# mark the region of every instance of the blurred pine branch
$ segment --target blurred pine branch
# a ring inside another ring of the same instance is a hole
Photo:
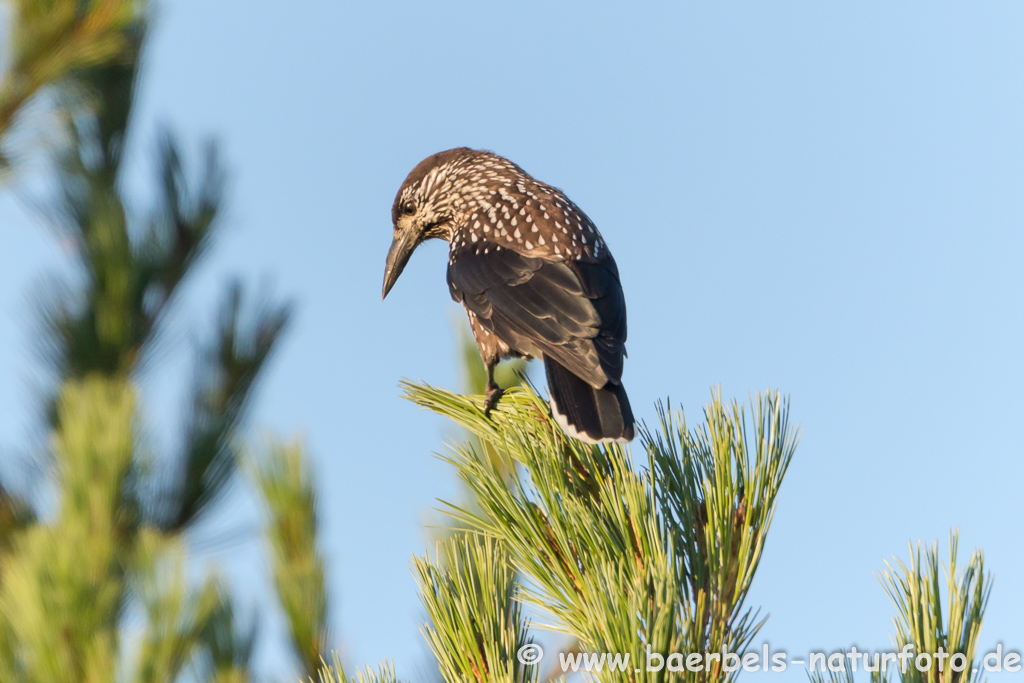
[[[154,455],[139,445],[134,388],[140,376],[155,369],[165,357],[161,352],[180,291],[215,240],[226,178],[215,144],[208,143],[195,173],[178,138],[164,132],[156,150],[155,202],[143,211],[124,193],[123,170],[147,30],[146,3],[104,0],[19,0],[12,5],[13,59],[0,87],[0,136],[30,99],[47,90],[61,130],[52,166],[58,193],[44,208],[50,223],[71,250],[73,272],[35,295],[41,312],[40,347],[52,381],[45,402],[45,420],[53,433],[53,448],[39,464],[57,495],[54,506],[31,490],[19,497],[0,481],[0,681],[173,681],[182,679],[233,682],[252,681],[257,618],[241,618],[235,605],[241,600],[208,568],[197,576],[188,554],[190,531],[209,517],[233,480],[248,411],[260,379],[291,318],[290,306],[265,300],[252,307],[238,281],[227,286],[213,336],[201,347],[177,448]],[[304,672],[316,671],[326,647],[326,597],[322,561],[312,548],[318,525],[303,453],[288,449],[285,467],[264,470],[256,494],[265,495],[272,513],[270,537],[288,573],[275,575]],[[295,544],[290,525],[297,508],[302,533]],[[312,570],[301,575],[293,568],[312,561]]]
[[[9,40],[3,42],[10,47],[8,69],[0,77],[0,174],[9,166],[13,152],[9,134],[20,118],[20,114],[30,102],[48,88],[67,85],[67,79],[90,69],[118,62],[134,62],[139,43],[139,31],[144,21],[146,3],[141,0],[8,0],[9,18]]]
[[[314,477],[302,448],[296,443],[286,445],[273,442],[261,457],[251,459],[250,475],[261,494],[269,519],[267,537],[271,550],[273,573],[277,594],[289,625],[294,647],[302,665],[304,676],[311,676],[320,669],[323,655],[328,651],[327,592],[325,580],[325,562],[317,547],[318,524]]]
[[[4,645],[0,654],[0,679],[46,683],[111,680],[117,667],[120,638],[119,619],[129,594],[127,577],[148,549],[135,544],[134,523],[123,505],[122,487],[133,457],[135,430],[135,400],[132,390],[124,381],[96,379],[67,385],[59,403],[54,445],[55,475],[61,483],[59,514],[54,522],[34,524],[16,533],[3,560],[3,583],[0,587],[0,636]]]

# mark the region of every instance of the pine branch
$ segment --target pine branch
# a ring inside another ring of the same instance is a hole
[[[14,538],[22,531],[37,521],[35,512],[27,502],[11,492],[0,482],[0,583],[2,583],[3,569],[3,557],[11,548]]]
[[[981,668],[975,661],[979,635],[991,590],[991,575],[984,572],[984,557],[980,550],[973,551],[963,572],[957,569],[958,535],[954,530],[950,535],[948,564],[939,561],[937,542],[925,549],[923,558],[921,542],[910,545],[910,566],[899,559],[894,559],[895,566],[887,562],[879,578],[897,610],[893,620],[895,628],[894,646],[898,651],[908,644],[913,646],[915,654],[926,653],[933,656],[941,648],[948,656],[942,671],[934,661],[930,671],[921,671],[911,664],[901,676],[902,683],[961,683],[981,681]],[[954,671],[952,657],[955,653],[962,656],[961,672]]]
[[[393,665],[390,661],[381,662],[376,670],[368,666],[356,672],[356,675],[350,678],[344,668],[337,653],[333,653],[331,665],[321,660],[322,665],[318,673],[318,683],[400,683],[395,673]],[[309,683],[315,683],[310,676]]]
[[[4,581],[0,588],[3,646],[0,650],[0,679],[51,683],[113,680],[118,660],[119,638],[118,621],[126,598],[125,578],[132,555],[128,534],[133,522],[125,516],[121,490],[132,459],[134,432],[134,397],[127,383],[96,378],[66,387],[59,404],[57,432],[54,441],[54,457],[61,484],[60,518],[51,526],[35,524],[17,537],[5,562]]]
[[[251,461],[250,474],[262,498],[269,516],[267,535],[270,544],[275,587],[289,626],[294,648],[306,676],[311,676],[320,669],[328,640],[327,623],[327,593],[325,580],[324,559],[317,547],[318,518],[313,476],[308,461],[299,444],[284,445],[272,443],[263,458]]]
[[[0,78],[0,172],[9,166],[11,151],[7,134],[12,128],[29,101],[46,88],[64,83],[69,76],[115,61],[132,61],[138,43],[136,39],[143,21],[145,3],[140,0],[11,0],[11,60],[8,71]]]
[[[138,590],[146,617],[146,627],[139,650],[137,662],[132,680],[136,683],[162,683],[175,680],[202,645],[213,617],[221,607],[222,599],[214,578],[208,576],[199,590],[190,588],[186,573],[186,556],[180,540],[149,533],[143,536],[139,545]]]
[[[75,249],[85,286],[75,291],[53,287],[49,299],[39,301],[43,320],[45,358],[60,377],[80,377],[96,372],[127,375],[136,369],[158,339],[161,327],[176,293],[213,238],[222,194],[224,173],[214,146],[207,147],[203,173],[193,189],[185,180],[178,143],[165,134],[159,149],[160,199],[143,230],[133,230],[119,186],[121,153],[137,73],[129,67],[110,67],[94,78],[111,94],[93,116],[80,116],[74,128],[77,144],[70,146],[60,158],[60,198],[52,218]],[[111,100],[122,102],[118,108]]]
[[[660,433],[643,430],[650,471],[637,472],[627,451],[618,445],[595,447],[566,437],[550,419],[547,404],[528,388],[508,391],[488,418],[482,415],[483,396],[463,397],[425,385],[403,383],[407,399],[451,418],[525,468],[506,481],[497,467],[472,448],[455,446],[447,457],[476,497],[481,514],[450,505],[450,514],[460,523],[503,542],[510,552],[514,567],[530,581],[522,599],[549,613],[558,628],[578,638],[583,651],[630,653],[632,661],[645,661],[646,653],[741,651],[760,627],[756,614],[742,609],[770,523],[776,495],[797,443],[788,427],[788,405],[777,395],[753,398],[754,430],[749,436],[744,412],[735,404],[728,410],[716,396],[705,412],[705,424],[699,430],[686,430],[682,417],[664,412]],[[687,679],[721,681],[735,676],[717,669],[710,672],[686,672]],[[639,680],[649,673],[604,671],[599,680]]]
[[[538,681],[536,666],[521,663],[517,655],[521,648],[532,643],[515,594],[517,589],[516,575],[507,552],[497,540],[463,532],[452,535],[438,543],[435,561],[426,556],[413,559],[422,602],[430,620],[422,629],[447,683],[524,683]]]
[[[159,147],[159,199],[143,231],[132,230],[119,185],[123,147],[138,76],[136,63],[98,67],[78,78],[82,88],[97,95],[96,104],[87,113],[72,118],[75,143],[61,156],[61,201],[55,214],[77,250],[85,285],[76,296],[53,296],[44,309],[44,347],[49,349],[49,359],[59,377],[79,377],[98,372],[110,376],[129,376],[152,354],[177,291],[207,249],[213,236],[223,192],[224,174],[215,147],[209,146],[199,180],[188,182],[179,143],[166,133]],[[167,531],[189,527],[227,486],[235,467],[231,444],[244,416],[258,378],[290,317],[289,307],[263,304],[250,324],[242,319],[240,285],[234,282],[228,290],[216,336],[199,364],[182,450],[155,480],[136,473],[130,482],[146,519]]]
[[[193,673],[196,680],[214,683],[245,683],[249,681],[259,623],[255,617],[241,624],[232,601],[224,598],[207,622],[202,638],[202,647],[197,654]]]
[[[236,466],[233,446],[259,377],[290,316],[287,306],[266,305],[243,321],[240,286],[231,286],[215,338],[206,348],[198,368],[182,450],[165,469],[135,458],[132,390],[127,382],[154,359],[178,291],[211,245],[222,200],[225,176],[215,148],[209,145],[199,174],[188,173],[179,142],[166,133],[159,144],[157,201],[148,215],[134,213],[122,189],[122,173],[147,27],[143,0],[14,0],[12,64],[0,82],[0,172],[11,146],[10,126],[31,99],[50,86],[64,144],[55,157],[58,189],[50,216],[77,258],[78,272],[69,285],[51,289],[43,307],[43,346],[55,381],[47,417],[56,434],[52,460],[56,473],[59,516],[52,522],[38,520],[0,485],[0,679],[34,682],[174,681],[187,669],[204,680],[238,683],[249,680],[255,629],[237,625],[229,599],[220,595],[215,580],[207,577],[195,589],[187,577],[182,532],[196,522],[225,489]],[[123,648],[121,638],[136,607],[144,614],[137,647]]]
[[[149,515],[159,527],[165,530],[179,530],[194,524],[208,507],[222,494],[236,469],[235,436],[245,416],[260,376],[290,319],[290,307],[263,303],[249,322],[245,320],[242,311],[242,286],[236,282],[229,288],[222,310],[215,339],[206,350],[196,370],[191,409],[186,417],[184,447],[172,465],[178,469],[163,481],[154,484],[162,488],[157,498],[158,506],[150,509]]]
[[[696,430],[687,430],[684,416],[659,405],[660,432],[642,431],[649,455],[656,499],[674,548],[679,552],[679,579],[688,582],[692,602],[705,604],[699,615],[704,643],[697,639],[689,644],[699,651],[709,643],[725,643],[733,653],[742,651],[757,631],[756,613],[740,611],[757,568],[774,511],[775,499],[797,444],[788,426],[788,404],[777,394],[752,398],[753,435],[748,434],[748,422],[744,409],[735,401],[727,408],[717,393],[704,412],[705,422]]]

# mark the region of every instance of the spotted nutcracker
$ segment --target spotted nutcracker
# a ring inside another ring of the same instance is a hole
[[[488,376],[486,411],[493,407],[501,393],[493,378],[494,367],[503,356],[544,358],[553,416],[568,435],[592,442],[633,439],[635,422],[621,380],[627,332],[625,302],[615,261],[593,222],[559,190],[536,180],[509,160],[486,151],[458,148],[431,155],[418,164],[406,178],[392,206],[394,238],[387,257],[382,296],[386,298],[419,243],[435,237],[450,242],[447,276],[451,297],[465,306]]]

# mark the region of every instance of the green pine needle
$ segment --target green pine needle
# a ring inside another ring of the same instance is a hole
[[[438,543],[436,560],[419,556],[413,561],[422,602],[431,621],[423,627],[424,635],[439,664],[446,683],[532,683],[538,680],[536,666],[521,663],[516,655],[522,647],[531,643],[516,595],[516,576],[506,549],[494,538],[463,532],[454,534]]]
[[[313,474],[301,445],[297,443],[287,444],[271,443],[262,457],[249,459],[249,472],[262,498],[269,518],[267,536],[272,552],[273,579],[291,631],[293,646],[308,676],[319,670],[328,640],[327,623],[327,595],[324,559],[317,545],[318,517]]]
[[[318,683],[399,683],[394,670],[393,664],[389,661],[381,662],[376,670],[368,666],[356,672],[355,676],[349,678],[337,652],[333,652],[331,665],[321,659],[322,665],[318,673]],[[309,678],[309,683],[317,683]]]
[[[963,683],[981,681],[982,670],[975,661],[980,630],[991,591],[992,577],[984,572],[984,557],[980,549],[971,553],[966,568],[958,568],[958,533],[952,530],[949,540],[949,559],[947,564],[939,559],[938,544],[934,543],[922,551],[921,541],[910,545],[910,565],[897,558],[882,571],[879,578],[897,610],[893,622],[896,632],[893,641],[894,648],[899,651],[907,644],[914,645],[914,653],[938,653],[940,646],[949,656],[960,652],[966,661],[962,672],[953,671],[948,658],[941,672],[936,665],[929,671],[920,671],[913,665],[901,677],[902,683]]]
[[[417,404],[451,418],[518,467],[506,471],[471,446],[453,446],[445,456],[474,495],[479,513],[449,504],[448,511],[456,522],[507,547],[513,568],[526,578],[519,598],[552,618],[551,627],[578,638],[582,651],[630,653],[632,661],[645,661],[647,649],[657,653],[743,650],[762,624],[756,613],[743,608],[770,526],[777,494],[797,443],[788,423],[788,404],[776,393],[752,398],[752,425],[738,404],[724,405],[717,395],[707,407],[703,426],[689,431],[681,414],[662,410],[659,431],[642,430],[641,443],[649,455],[647,471],[637,470],[628,450],[621,445],[593,446],[565,436],[551,418],[548,406],[530,387],[509,389],[488,417],[483,416],[483,396],[461,396],[425,385],[403,382],[405,396]],[[466,627],[434,619],[441,643],[469,642]],[[660,680],[666,673],[604,672],[599,680]],[[717,671],[685,674],[689,680],[731,681],[735,674]],[[464,668],[442,666],[442,672],[464,676]],[[467,600],[461,592],[454,592],[448,600]]]

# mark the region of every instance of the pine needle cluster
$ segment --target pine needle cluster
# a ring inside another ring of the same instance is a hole
[[[475,496],[480,512],[449,506],[453,519],[508,549],[511,564],[522,577],[517,598],[551,621],[545,626],[572,635],[585,651],[629,653],[632,662],[646,662],[649,653],[742,651],[762,623],[743,605],[768,532],[778,489],[797,443],[788,425],[788,407],[778,395],[756,396],[753,434],[748,436],[743,410],[735,404],[726,409],[717,396],[707,408],[703,428],[688,431],[683,415],[662,409],[659,430],[643,430],[642,441],[648,457],[646,469],[638,470],[624,446],[595,447],[566,437],[549,418],[548,406],[530,387],[508,391],[496,410],[484,418],[478,397],[463,397],[427,386],[405,384],[408,399],[450,417],[501,453],[508,465],[500,467],[471,447],[454,446],[446,457]],[[693,676],[693,680],[726,680],[717,669]],[[619,675],[620,680],[638,680],[632,669]]]
[[[290,320],[290,306],[266,300],[252,304],[238,280],[226,285],[212,333],[199,342],[192,383],[181,411],[183,418],[170,448],[155,443],[139,409],[139,381],[159,366],[176,337],[173,323],[181,289],[206,256],[218,233],[226,176],[215,145],[208,144],[195,171],[180,140],[167,131],[157,144],[153,203],[144,208],[124,193],[123,170],[148,25],[147,3],[127,0],[17,0],[11,3],[11,60],[0,81],[0,151],[17,148],[12,123],[49,126],[59,144],[47,150],[56,194],[40,204],[46,221],[70,250],[70,273],[34,293],[41,316],[38,344],[49,378],[39,399],[42,422],[52,436],[50,447],[31,457],[31,469],[44,473],[39,481],[24,483],[7,474],[0,483],[0,680],[51,683],[210,681],[238,683],[255,679],[254,657],[258,620],[250,614],[256,596],[235,594],[215,570],[196,571],[194,544],[220,510],[239,468],[248,413],[260,379]],[[303,677],[315,673],[328,649],[324,563],[318,549],[313,478],[301,447],[274,442],[252,458],[252,493],[262,503],[273,564],[272,593],[287,614],[291,645]],[[26,116],[33,101],[52,107],[53,115]]]
[[[529,386],[508,389],[495,409],[485,417],[481,395],[464,396],[419,383],[403,382],[406,399],[456,422],[471,434],[469,442],[452,444],[442,458],[454,467],[469,494],[469,503],[443,504],[454,533],[439,543],[436,555],[415,558],[414,569],[429,620],[423,630],[446,683],[518,683],[559,678],[569,672],[520,657],[526,649],[539,647],[537,631],[554,631],[571,637],[563,651],[629,654],[629,668],[583,671],[585,681],[732,681],[740,672],[723,667],[725,652],[742,656],[764,622],[758,609],[745,605],[764,548],[780,488],[797,446],[797,431],[790,426],[788,401],[776,392],[754,395],[748,407],[713,394],[697,427],[689,426],[682,412],[658,406],[659,426],[640,430],[646,462],[638,468],[629,450],[619,445],[594,446],[566,437],[551,420],[548,404]],[[922,558],[919,544],[909,566],[897,560],[881,576],[896,608],[894,648],[911,643],[916,652],[962,653],[967,664],[963,673],[945,670],[870,673],[875,683],[898,676],[903,683],[950,683],[976,680],[978,635],[991,588],[980,551],[972,555],[964,572],[958,570],[956,534],[951,537],[949,567],[941,566],[934,546]],[[663,666],[670,653],[700,653],[709,665],[700,672]],[[814,683],[853,683],[852,668],[809,675]],[[344,680],[341,668],[324,667],[321,680]],[[545,621],[533,627],[527,615]]]

